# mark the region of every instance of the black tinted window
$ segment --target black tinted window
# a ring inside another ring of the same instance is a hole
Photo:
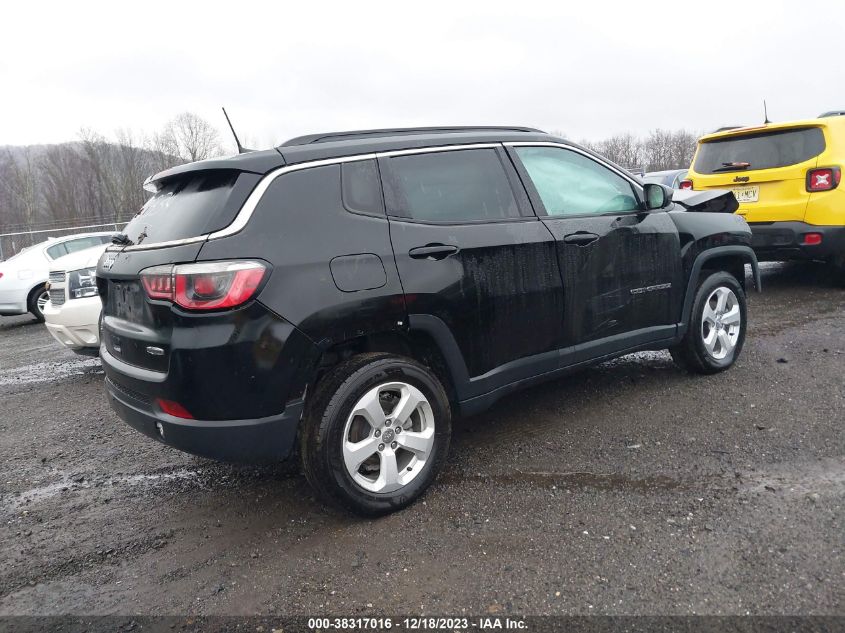
[[[198,236],[204,234],[210,222],[216,219],[232,191],[237,180],[238,172],[218,170],[187,174],[183,177],[165,184],[144,206],[139,214],[132,219],[123,231],[135,244],[149,244]]]
[[[826,147],[823,132],[819,127],[794,130],[778,131],[747,135],[702,143],[695,160],[695,171],[702,174],[709,174],[730,171],[741,171],[782,167],[804,162],[822,153]],[[732,166],[731,163],[749,163],[748,167]]]
[[[392,197],[390,210],[395,214],[423,221],[440,222],[453,222],[487,220],[491,221],[519,217],[519,210],[505,171],[496,151],[492,149],[455,150],[395,157],[390,160]]]
[[[383,203],[381,187],[377,166],[375,160],[366,160],[362,161],[355,161],[342,164],[342,197],[344,206],[347,210],[360,213],[383,215]]]

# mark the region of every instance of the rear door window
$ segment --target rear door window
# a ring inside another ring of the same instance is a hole
[[[453,150],[394,157],[388,161],[390,171],[388,199],[391,214],[425,222],[448,223],[483,221],[499,221],[520,217],[520,211],[504,167],[497,151],[493,149],[473,149],[469,150]]]
[[[743,171],[784,167],[804,162],[821,154],[825,148],[825,140],[823,132],[820,128],[805,128],[801,129],[783,130],[731,137],[701,143],[695,161],[694,170],[701,174],[710,174],[734,171]]]
[[[189,173],[164,183],[163,187],[145,204],[141,210],[127,225],[123,232],[135,244],[150,244],[196,237],[225,227],[232,221],[256,182],[257,176],[230,170],[211,170]]]

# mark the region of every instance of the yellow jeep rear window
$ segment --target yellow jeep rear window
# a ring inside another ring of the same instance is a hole
[[[695,160],[694,171],[701,174],[710,174],[737,171],[748,171],[789,166],[803,162],[821,154],[825,148],[825,138],[821,128],[809,128],[781,130],[738,136],[734,136],[701,143]]]

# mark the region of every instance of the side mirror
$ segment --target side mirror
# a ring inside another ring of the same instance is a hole
[[[671,204],[673,196],[673,189],[662,184],[648,183],[644,186],[645,209],[649,211],[667,208]]]

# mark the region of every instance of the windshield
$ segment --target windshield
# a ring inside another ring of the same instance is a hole
[[[215,170],[188,174],[181,178],[167,182],[143,207],[139,213],[128,223],[123,232],[133,244],[149,244],[195,237],[206,233],[224,208],[238,178],[238,172],[227,170]]]
[[[825,148],[824,134],[820,128],[804,128],[760,133],[726,138],[702,143],[695,160],[695,171],[701,174],[711,174],[729,171],[743,171],[783,167],[800,163],[819,155]]]

